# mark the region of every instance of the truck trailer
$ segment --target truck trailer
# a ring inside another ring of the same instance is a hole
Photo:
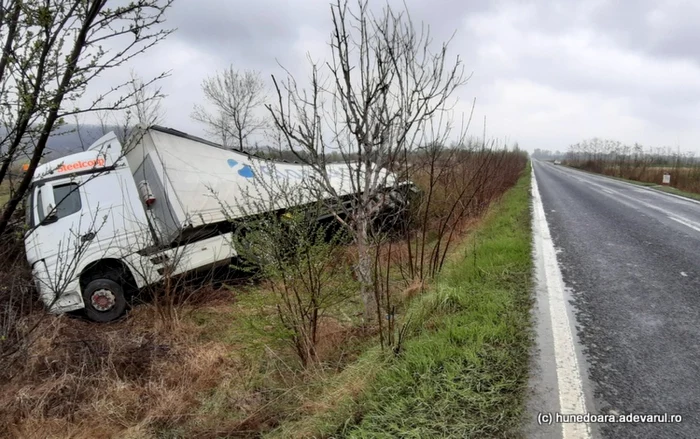
[[[124,146],[112,132],[95,141],[86,151],[54,160],[38,167],[32,181],[26,207],[28,228],[25,237],[26,254],[40,297],[52,314],[84,309],[88,318],[100,322],[112,321],[125,313],[129,293],[162,280],[165,275],[178,275],[219,264],[227,264],[237,255],[230,236],[236,224],[244,224],[247,218],[300,206],[322,199],[348,202],[357,192],[351,178],[355,177],[353,168],[346,163],[326,164],[325,184],[314,184],[319,174],[308,165],[265,159],[244,152],[231,150],[176,130],[159,126],[143,126],[135,129]],[[394,175],[382,169],[387,190],[396,184]]]

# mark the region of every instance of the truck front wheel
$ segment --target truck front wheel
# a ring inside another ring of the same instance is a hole
[[[125,312],[127,303],[122,286],[113,280],[102,278],[90,281],[83,290],[83,297],[86,315],[91,320],[98,322],[104,323],[112,321],[122,316]]]

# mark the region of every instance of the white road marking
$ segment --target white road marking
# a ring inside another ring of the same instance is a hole
[[[700,232],[700,224],[694,222],[685,218],[674,215],[668,214],[668,218],[679,223],[684,225],[696,231]]]
[[[612,191],[598,184],[590,182],[588,183],[591,187],[599,190],[619,202],[633,208],[638,209],[634,202],[646,208],[665,214],[670,219],[686,226],[696,231],[700,232],[700,224],[684,217],[668,213],[667,209],[660,207],[654,205],[619,192]],[[632,201],[633,203],[625,202],[622,198]]]
[[[638,210],[640,206],[659,212],[665,215],[670,219],[694,230],[700,233],[700,224],[687,218],[673,214],[670,214],[666,208],[660,207],[625,194],[617,190],[608,188],[588,180],[586,184],[593,189],[597,189],[601,193],[610,197],[623,204]],[[684,201],[698,202],[690,200],[681,197],[675,196],[676,198],[680,198]],[[674,195],[672,194],[662,193],[665,195]],[[601,177],[597,179],[600,180],[605,177]],[[624,199],[631,201],[629,202],[625,201]]]
[[[534,238],[540,260],[544,267],[545,279],[543,279],[548,296],[553,336],[557,378],[559,392],[560,412],[566,414],[582,414],[587,413],[582,381],[574,344],[574,339],[566,308],[563,278],[557,261],[555,248],[551,237],[539,191],[533,165],[532,174],[533,219],[533,228]],[[592,436],[589,425],[585,423],[563,423],[562,428],[562,439],[588,439]]]
[[[585,182],[592,180],[604,181],[609,184],[613,184],[624,185],[633,190],[638,191],[675,198],[678,201],[672,200],[667,200],[681,204],[685,203],[700,204],[700,200],[697,200],[690,198],[659,190],[652,187],[642,186],[622,180],[618,180],[601,174],[593,174],[569,167],[556,168],[552,166],[553,169],[583,182],[585,181],[574,174],[583,175],[588,179]]]

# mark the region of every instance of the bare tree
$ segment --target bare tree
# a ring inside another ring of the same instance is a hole
[[[114,130],[122,145],[125,145],[133,129],[139,125],[150,126],[158,123],[162,120],[164,113],[162,106],[162,100],[165,96],[160,88],[153,83],[146,84],[136,72],[132,70],[128,87],[129,95],[127,108],[120,110],[104,110],[96,112],[99,121],[102,135]]]
[[[202,81],[202,89],[208,103],[214,107],[215,111],[211,112],[201,105],[195,105],[192,118],[205,124],[211,134],[220,138],[223,145],[228,146],[241,150],[248,146],[247,141],[252,134],[265,126],[265,120],[254,113],[264,104],[266,97],[266,88],[258,72],[247,70],[240,72],[231,67]]]
[[[331,6],[333,28],[331,39],[332,59],[322,66],[312,62],[312,80],[308,90],[300,88],[288,72],[288,79],[282,83],[273,77],[278,101],[268,107],[276,127],[282,132],[286,147],[315,170],[315,178],[335,199],[330,208],[352,235],[357,250],[356,275],[360,282],[366,322],[375,318],[378,312],[373,277],[374,218],[392,189],[398,188],[408,169],[407,157],[419,146],[440,138],[453,127],[447,117],[453,92],[467,81],[460,59],[449,61],[445,42],[434,53],[429,29],[423,26],[417,28],[406,11],[396,12],[387,5],[379,16],[371,11],[367,0],[360,0],[352,11],[347,0],[339,0]],[[339,153],[347,167],[346,179],[358,195],[345,204],[333,185],[326,164],[331,152]]]
[[[20,154],[30,155],[27,171],[13,192],[0,217],[0,234],[4,233],[11,218],[27,190],[53,131],[66,117],[104,109],[123,109],[131,106],[130,99],[136,93],[128,90],[129,82],[115,85],[80,108],[77,104],[91,81],[106,70],[120,66],[159,42],[170,34],[171,30],[163,29],[164,14],[174,0],[138,0],[109,9],[107,0],[54,0],[36,1],[10,0],[0,6],[0,32],[5,42],[0,60],[0,95],[2,123],[7,133],[0,141],[0,148],[3,152],[0,165],[0,183],[5,181],[11,166]],[[143,84],[145,86],[159,79],[163,74]]]
[[[150,126],[158,123],[162,120],[164,113],[162,106],[162,100],[165,96],[162,93],[160,88],[154,88],[150,94],[148,87],[139,75],[132,71],[133,108],[137,122],[141,124]]]

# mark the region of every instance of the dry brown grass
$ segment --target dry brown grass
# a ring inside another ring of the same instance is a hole
[[[28,320],[40,318],[35,339],[23,355],[21,368],[16,368],[13,375],[5,377],[0,398],[0,433],[10,437],[112,437],[122,433],[128,428],[138,430],[147,437],[152,431],[165,429],[183,423],[197,406],[200,393],[217,385],[228,368],[235,368],[236,361],[228,355],[229,348],[221,343],[197,341],[202,329],[187,321],[180,322],[176,330],[163,331],[150,306],[137,307],[130,319],[108,326],[100,326],[65,316],[48,318],[42,315],[31,315]]]
[[[246,375],[256,373],[256,363],[245,363],[233,344],[220,336],[232,326],[230,315],[237,306],[234,295],[226,288],[201,287],[187,304],[179,308],[177,322],[164,322],[153,304],[136,305],[127,319],[108,325],[95,324],[75,317],[48,315],[36,299],[22,248],[21,234],[13,232],[3,239],[0,256],[0,363],[0,437],[33,438],[160,437],[168,432],[187,432],[187,436],[206,437],[212,425],[234,432],[241,427],[250,429],[231,416],[230,421],[216,413],[211,417],[201,409],[207,398],[221,385],[231,388],[231,408],[243,418],[258,408],[237,407],[237,401],[255,401],[254,392],[244,384]],[[198,313],[213,316],[203,323],[197,319]]]
[[[671,176],[671,186],[682,191],[700,194],[700,167],[696,164],[687,164],[680,163],[675,166],[664,166],[643,161],[636,163],[615,164],[601,160],[583,160],[579,161],[571,160],[567,160],[567,164],[588,171],[645,183],[662,184],[664,174],[668,172]]]
[[[48,316],[42,311],[24,316],[18,326],[20,331],[38,324],[31,342],[4,372],[0,386],[0,437],[23,438],[85,438],[106,437],[151,438],[167,436],[205,438],[224,437],[258,437],[261,432],[269,431],[286,419],[294,419],[320,409],[314,402],[324,387],[322,383],[331,379],[360,353],[359,346],[368,336],[346,319],[323,317],[319,330],[318,363],[306,369],[300,367],[290,346],[279,342],[273,317],[275,311],[266,300],[266,292],[259,290],[243,294],[243,300],[234,300],[224,291],[208,293],[210,302],[200,301],[196,307],[183,307],[177,325],[163,324],[153,305],[137,305],[127,319],[106,326],[67,316]],[[248,319],[255,319],[268,334],[260,334],[248,328]]]
[[[628,177],[622,177],[633,179],[637,181],[660,184],[662,183],[664,173],[668,172],[671,176],[671,186],[683,191],[695,193],[700,193],[700,169],[687,167],[676,168],[670,167],[655,167],[640,170]]]

